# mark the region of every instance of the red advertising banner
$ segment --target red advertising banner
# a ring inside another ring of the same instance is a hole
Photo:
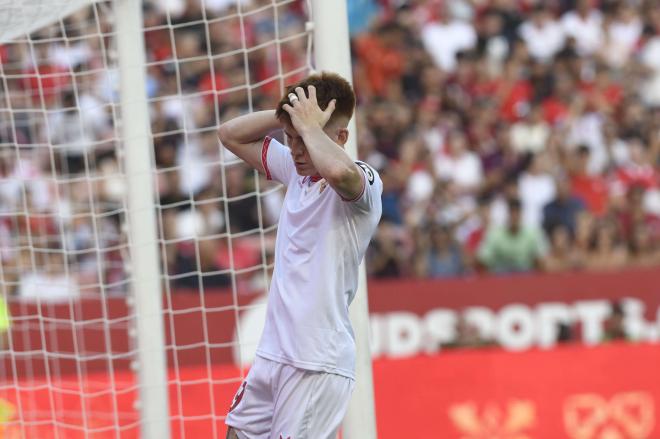
[[[437,352],[455,339],[458,321],[463,321],[477,328],[481,338],[506,349],[516,351],[538,347],[547,348],[556,345],[559,323],[575,326],[577,339],[591,346],[603,340],[603,323],[610,316],[612,300],[620,302],[625,312],[624,325],[630,338],[639,341],[660,342],[660,269],[647,269],[622,272],[590,274],[586,273],[463,278],[452,280],[410,280],[370,281],[369,286],[369,301],[371,316],[373,358],[401,358]],[[4,367],[21,376],[28,368],[31,375],[44,374],[48,361],[59,357],[40,358],[40,352],[65,353],[57,365],[60,372],[76,371],[76,353],[90,353],[84,367],[89,371],[107,368],[107,361],[97,353],[112,352],[116,358],[115,369],[128,367],[131,342],[129,335],[132,311],[123,298],[111,298],[104,303],[89,298],[70,305],[10,303],[13,321],[11,333],[14,352],[31,352],[11,364],[5,355]],[[260,335],[265,315],[265,297],[258,294],[239,294],[238,313],[232,295],[224,291],[209,291],[202,297],[197,291],[176,291],[165,300],[165,325],[168,344],[174,347],[168,351],[170,363],[176,361],[178,365],[200,364],[205,362],[238,364],[239,356],[247,366]],[[237,336],[247,348],[237,351]],[[0,370],[4,363],[0,355]]]
[[[655,342],[660,340],[660,270],[639,270],[620,273],[537,275],[527,275],[448,280],[440,282],[418,281],[396,281],[384,283],[370,283],[369,289],[372,318],[373,351],[375,355],[393,358],[437,351],[439,345],[451,343],[455,336],[456,323],[460,319],[478,328],[481,337],[510,350],[521,350],[536,347],[547,348],[556,345],[559,323],[574,327],[578,339],[589,345],[598,344],[603,338],[603,323],[610,315],[612,301],[620,302],[625,313],[624,326],[630,338],[637,340]]]
[[[420,356],[403,360],[376,361],[374,365],[379,438],[413,437],[419,439],[459,438],[464,439],[608,439],[659,438],[658,409],[660,402],[660,379],[657,371],[660,360],[660,348],[654,345],[626,345],[617,344],[596,347],[566,346],[547,351],[535,350],[513,353],[497,349],[464,351],[432,356]]]
[[[516,353],[493,349],[449,352],[445,354],[394,360],[381,359],[374,362],[374,373],[379,439],[413,438],[418,439],[653,439],[660,437],[658,418],[660,399],[660,380],[658,376],[660,349],[657,345],[620,343],[593,347],[578,345],[564,346],[551,350],[532,350]],[[31,438],[97,439],[114,438],[131,439],[139,437],[138,415],[133,402],[137,393],[131,373],[121,372],[115,375],[114,393],[94,392],[92,387],[108,388],[109,376],[98,374],[88,378],[85,399],[76,391],[81,384],[75,375],[56,383],[49,393],[43,386],[47,381],[22,382],[14,391],[0,391],[0,438],[20,438],[23,431]],[[173,438],[224,438],[225,427],[222,420],[239,385],[233,378],[239,371],[230,366],[218,365],[213,370],[214,384],[209,383],[207,368],[190,366],[171,374],[170,394]],[[32,425],[22,431],[19,422]],[[54,414],[58,423],[51,422]]]
[[[419,280],[370,281],[369,287],[379,438],[558,439],[660,439],[657,422],[660,399],[660,334],[660,269],[610,273],[481,277],[439,281]],[[0,353],[0,428],[9,439],[18,431],[16,421],[28,421],[26,413],[38,420],[28,438],[53,437],[53,428],[59,428],[59,438],[78,438],[82,427],[94,430],[94,438],[114,437],[114,430],[123,438],[137,437],[136,386],[130,364],[134,357],[134,344],[130,332],[133,311],[122,297],[105,301],[87,299],[71,304],[48,304],[10,303],[12,354]],[[172,369],[170,392],[174,437],[223,437],[223,418],[240,381],[240,366],[248,364],[260,334],[265,310],[265,296],[247,293],[238,294],[239,307],[234,306],[233,295],[223,291],[207,292],[203,298],[195,291],[177,291],[165,299],[169,365]],[[624,312],[623,325],[633,344],[602,344],[604,323],[610,317],[612,301],[619,302]],[[449,350],[463,322],[477,329],[480,338],[497,347],[468,350]],[[573,344],[557,346],[559,324],[575,328]]]

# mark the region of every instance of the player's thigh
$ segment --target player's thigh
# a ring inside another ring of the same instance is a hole
[[[348,378],[333,374],[306,371],[286,366],[282,366],[291,370],[285,380],[281,380],[273,415],[273,424],[270,439],[335,439],[339,427],[344,417],[353,388],[354,381]]]
[[[246,378],[240,386],[235,396],[225,422],[232,429],[228,429],[228,435],[233,434],[239,439],[267,439],[271,429],[274,401],[271,389],[272,373],[272,365],[257,358],[253,364]]]

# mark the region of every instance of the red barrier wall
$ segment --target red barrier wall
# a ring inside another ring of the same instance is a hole
[[[554,346],[556,339],[556,325],[562,321],[569,321],[580,329],[579,338],[588,344],[598,343],[602,337],[602,323],[609,314],[609,301],[626,299],[627,325],[634,339],[653,342],[660,340],[660,270],[648,269],[613,273],[592,274],[586,273],[467,278],[452,280],[410,280],[370,281],[369,300],[372,317],[373,350],[375,357],[398,358],[436,352],[441,344],[451,339],[457,318],[465,318],[478,326],[486,337],[511,350]],[[12,326],[13,351],[29,351],[33,353],[11,365],[5,356],[4,367],[22,375],[28,366],[32,375],[44,374],[48,359],[43,356],[43,351],[68,353],[87,352],[91,354],[112,351],[117,357],[114,368],[127,368],[130,358],[121,358],[121,354],[128,352],[131,342],[128,336],[130,310],[121,298],[108,299],[104,309],[99,301],[88,299],[74,304],[41,306],[15,303],[10,304],[12,315],[21,317]],[[221,291],[207,292],[202,299],[198,292],[180,291],[165,300],[167,338],[168,344],[177,348],[167,350],[171,364],[175,358],[179,365],[206,363],[230,363],[234,361],[231,345],[234,341],[236,311],[232,305],[232,295]],[[262,296],[253,294],[239,295],[241,310],[238,317],[245,320],[249,313],[261,311],[246,306]],[[87,370],[108,369],[107,361],[92,359],[84,363]],[[57,365],[63,372],[76,370],[75,359],[62,360]],[[258,339],[260,328],[248,328],[247,338]],[[106,331],[110,333],[109,341],[105,336]],[[209,350],[205,343],[214,345]]]
[[[633,344],[610,344],[592,348],[580,345],[566,346],[547,351],[540,350],[512,353],[497,349],[448,352],[442,355],[416,357],[398,360],[376,359],[374,366],[379,439],[413,438],[418,439],[653,439],[659,438],[658,409],[660,402],[660,381],[658,374],[660,351],[657,345]],[[83,424],[97,429],[94,439],[115,438],[115,426],[119,427],[121,438],[138,438],[137,413],[133,406],[135,391],[131,373],[121,372],[114,377],[118,384],[117,411],[113,408],[111,395],[101,393],[85,398],[86,411],[82,410],[81,399],[74,393],[66,393],[62,390],[79,386],[75,377],[59,382],[54,395],[42,390],[24,390],[20,395],[25,412],[41,414],[46,420],[55,409],[60,424],[55,427],[50,422],[28,430],[28,437],[53,437],[56,428],[61,439],[79,439]],[[213,369],[214,385],[208,384],[206,368],[190,366],[169,377],[185,384],[170,386],[173,437],[224,437],[224,426],[221,418],[226,413],[239,382],[222,382],[239,374],[232,366],[218,365]],[[18,393],[0,390],[0,401],[17,408]],[[5,437],[11,437],[20,428],[14,421],[4,425]],[[90,377],[100,387],[109,380],[105,374]]]
[[[370,282],[369,287],[379,432],[379,438],[529,439],[533,438],[620,439],[660,439],[656,423],[660,393],[660,351],[656,342],[660,337],[660,270],[639,270],[619,273],[508,276],[445,280]],[[98,429],[98,439],[119,424],[123,437],[135,437],[137,429],[133,375],[129,369],[132,342],[128,334],[132,312],[123,299],[115,297],[104,304],[90,299],[67,305],[11,303],[13,354],[0,359],[0,421],[22,400],[21,412],[62,419],[60,439],[75,438],[85,416],[105,415],[84,422]],[[169,364],[179,366],[170,390],[175,433],[208,438],[223,430],[222,419],[239,383],[232,350],[236,317],[258,337],[258,330],[245,323],[264,308],[253,306],[262,296],[251,294],[240,295],[240,313],[232,305],[232,295],[218,290],[202,297],[196,292],[178,292],[165,300]],[[504,349],[438,352],[454,334],[455,323],[461,318],[469,321]],[[587,347],[602,340],[602,323],[608,315],[610,300],[623,301],[627,313],[626,328],[641,343]],[[578,344],[548,349],[556,344],[556,324],[565,321],[580,327]],[[54,398],[44,386],[47,372],[58,389]],[[34,437],[50,436],[53,426],[45,423],[46,433],[35,432]],[[107,381],[111,365],[115,372],[115,389]],[[81,368],[89,378],[80,382],[74,374]],[[80,353],[101,355],[80,360]]]
[[[660,378],[658,372],[660,349],[655,345],[634,345],[616,344],[591,348],[580,346],[561,347],[550,351],[534,350],[518,353],[504,352],[500,350],[479,350],[455,352],[430,357],[424,356],[401,360],[375,362],[376,390],[378,413],[379,438],[413,437],[419,439],[460,438],[553,439],[660,438],[657,422],[660,399]]]

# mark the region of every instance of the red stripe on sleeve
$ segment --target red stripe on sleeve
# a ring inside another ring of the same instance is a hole
[[[360,199],[363,195],[365,191],[366,187],[366,175],[364,175],[364,171],[360,168],[360,173],[362,176],[362,187],[360,192],[357,196],[352,199],[347,199],[340,195],[340,197],[343,201],[348,202],[354,202]]]
[[[267,154],[270,142],[273,139],[267,135],[264,139],[262,146],[261,159],[262,165],[265,172],[266,177],[268,180],[272,180],[271,174],[267,164]]]

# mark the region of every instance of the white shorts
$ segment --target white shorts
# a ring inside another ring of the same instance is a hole
[[[335,439],[340,424],[345,414],[355,381],[341,375],[299,369],[289,365],[268,360],[257,356],[245,380],[239,388],[225,422],[229,426],[233,427],[240,439]]]

